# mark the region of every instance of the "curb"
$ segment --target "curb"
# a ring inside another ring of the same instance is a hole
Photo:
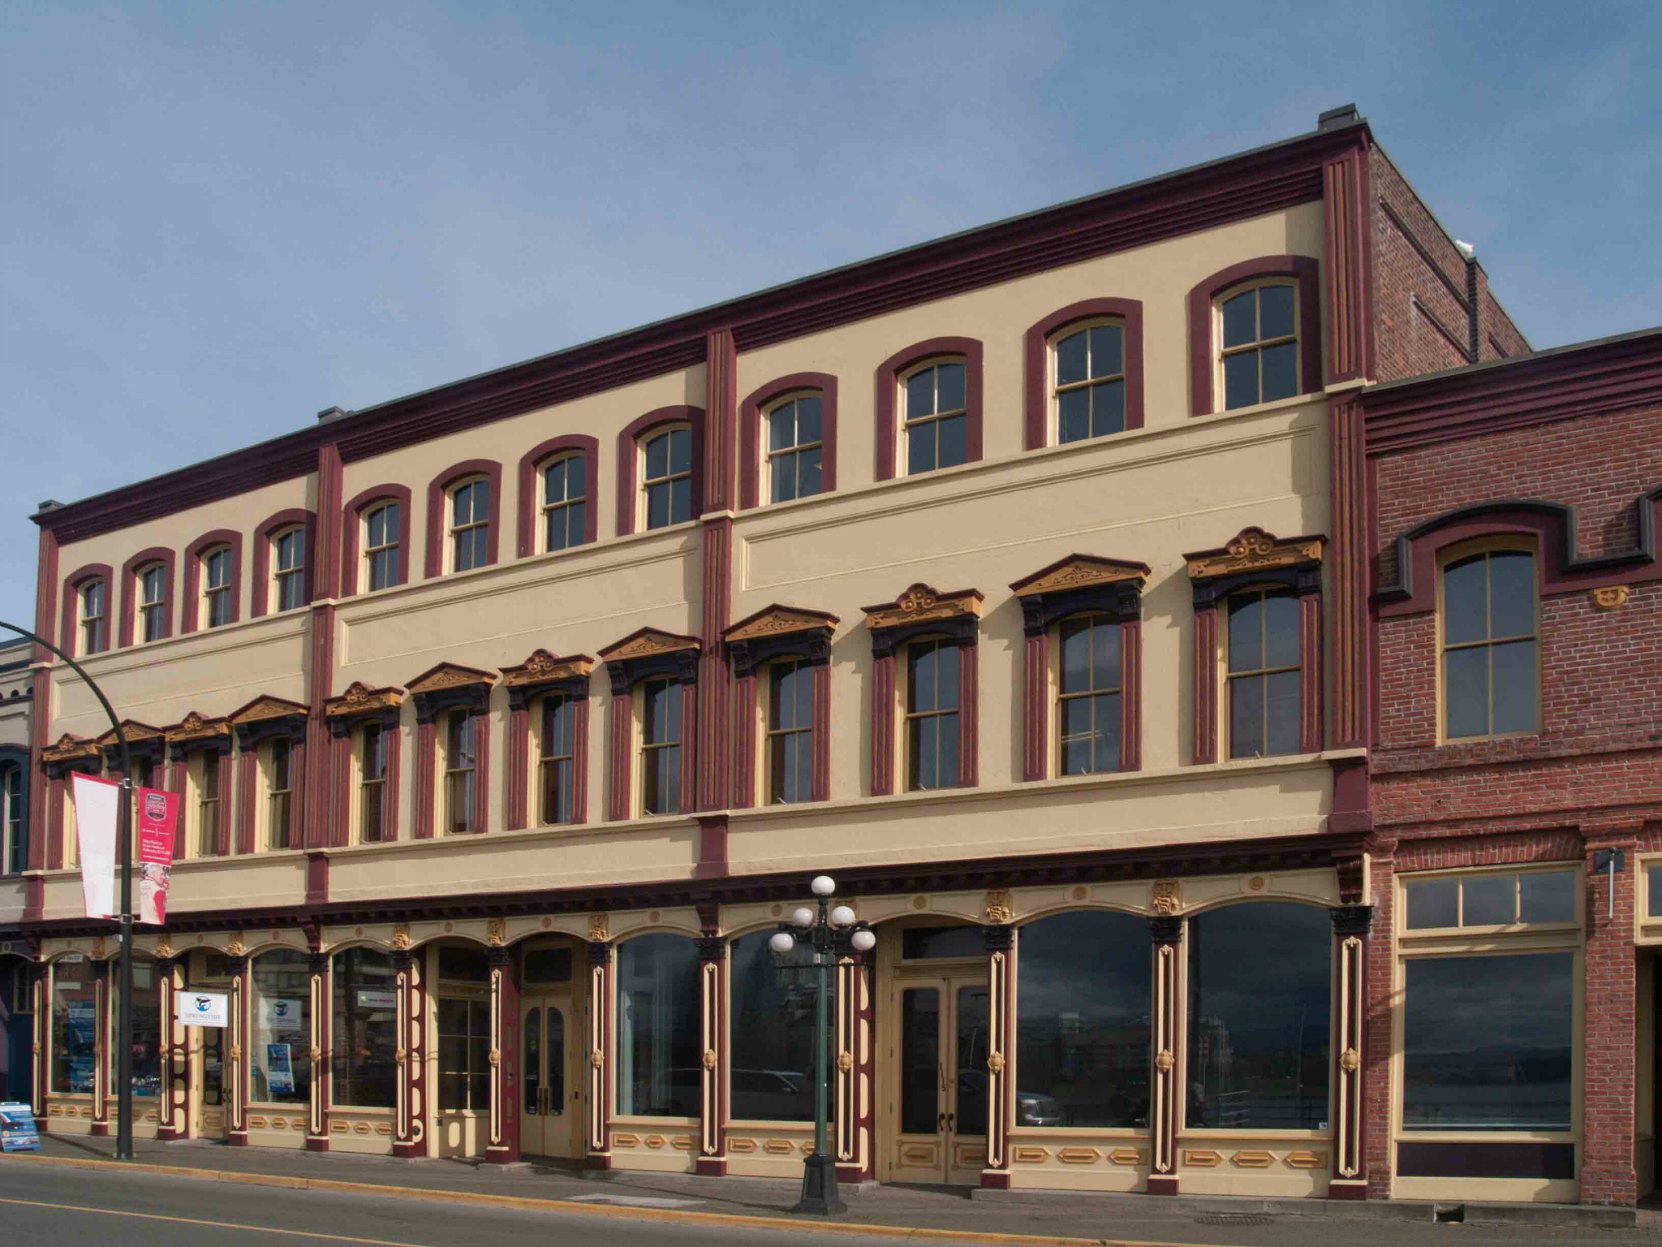
[[[15,1154],[4,1156],[4,1162],[150,1173],[243,1185],[415,1199],[430,1202],[466,1204],[629,1220],[774,1229],[855,1236],[886,1237],[904,1240],[1009,1245],[1013,1247],[1206,1247],[1202,1244],[1046,1235],[1030,1235],[815,1220],[804,1218],[641,1208],[506,1195],[219,1170],[149,1163]]]

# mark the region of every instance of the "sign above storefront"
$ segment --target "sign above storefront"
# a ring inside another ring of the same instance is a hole
[[[176,1020],[181,1024],[189,1026],[228,1027],[228,996],[223,993],[214,993],[183,991],[176,995]]]

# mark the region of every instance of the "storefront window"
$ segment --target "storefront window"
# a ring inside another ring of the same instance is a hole
[[[97,1021],[96,991],[90,962],[59,959],[52,967],[51,1067],[52,1071],[51,1091],[56,1094],[91,1094],[95,1088]]]
[[[1287,902],[1246,902],[1203,913],[1189,922],[1189,977],[1187,1127],[1197,1129],[1325,1129],[1327,1124],[1332,932],[1327,909]]]
[[[147,957],[135,957],[133,964],[134,991],[132,1015],[132,1088],[135,1097],[157,1097],[160,1093],[161,1015],[155,963]],[[120,1005],[119,976],[112,962],[109,1020],[110,1040],[107,1051],[117,1053],[117,1034]],[[112,1089],[117,1085],[113,1054],[109,1076]]]
[[[295,951],[279,950],[263,954],[253,964],[252,1030],[254,1035],[250,1053],[251,1103],[303,1104],[309,1101],[311,1075],[310,998],[310,971],[308,955]]]
[[[617,1102],[620,1115],[695,1117],[701,1113],[701,1066],[699,1045],[700,997],[695,944],[685,937],[659,933],[623,942],[617,951]]]
[[[816,1059],[814,1036],[817,982],[811,947],[799,942],[789,954],[777,955],[767,946],[773,930],[764,930],[732,942],[730,974],[733,1025],[731,1039],[730,1112],[733,1119],[804,1122],[813,1120]]]
[[[1018,958],[1016,1125],[1098,1127],[1147,1127],[1149,1104],[1151,949],[1146,922],[1131,914],[1084,910],[1039,920],[1020,928]]]
[[[489,1102],[489,1004],[482,998],[443,996],[437,1001],[439,1053],[439,1107],[441,1111],[487,1111]]]
[[[346,1107],[394,1108],[396,1101],[397,994],[395,973],[390,956],[375,949],[357,948],[337,953],[333,960],[332,1057],[332,1102]]]
[[[1403,1130],[1570,1130],[1574,1031],[1574,953],[1562,952],[1412,958],[1405,962]]]

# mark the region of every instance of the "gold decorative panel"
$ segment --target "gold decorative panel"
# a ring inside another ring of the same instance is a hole
[[[678,1136],[671,1139],[671,1145],[674,1149],[690,1151],[693,1146],[693,1141],[690,1137],[684,1136]]]
[[[1284,1158],[1284,1162],[1287,1166],[1297,1169],[1314,1169],[1325,1168],[1328,1162],[1326,1154],[1312,1151],[1295,1151],[1290,1153]]]
[[[768,1139],[764,1145],[764,1150],[771,1154],[780,1155],[788,1155],[794,1153],[794,1146],[789,1140],[779,1139]]]
[[[268,1119],[262,1116],[251,1116],[248,1120],[249,1127],[255,1129],[264,1129],[269,1127]]]
[[[938,1148],[934,1145],[910,1144],[901,1148],[901,1159],[908,1163],[924,1165],[932,1165],[939,1162]]]
[[[634,1134],[625,1132],[614,1134],[612,1140],[614,1147],[632,1148],[640,1145],[640,1137]]]
[[[1100,1154],[1095,1148],[1083,1147],[1069,1147],[1058,1150],[1057,1159],[1063,1164],[1090,1164],[1095,1162],[1100,1158]]]
[[[1048,1148],[1037,1146],[1018,1146],[1013,1149],[1013,1159],[1019,1163],[1041,1163],[1050,1158],[1050,1152]]]
[[[1142,1151],[1132,1148],[1119,1148],[1109,1152],[1107,1158],[1111,1163],[1121,1166],[1132,1166],[1139,1165],[1145,1162],[1145,1155]]]
[[[728,1151],[739,1154],[751,1154],[757,1150],[757,1144],[755,1140],[746,1138],[730,1138],[728,1142]]]
[[[1275,1158],[1272,1153],[1260,1150],[1243,1150],[1235,1153],[1231,1158],[1231,1163],[1237,1167],[1257,1169],[1267,1168],[1274,1164]]]
[[[1208,1149],[1185,1149],[1183,1155],[1183,1162],[1186,1166],[1207,1168],[1214,1167],[1220,1164],[1223,1158],[1219,1152]]]
[[[645,1137],[644,1142],[645,1146],[650,1149],[660,1149],[665,1146],[666,1140],[664,1136],[657,1134],[653,1134]]]

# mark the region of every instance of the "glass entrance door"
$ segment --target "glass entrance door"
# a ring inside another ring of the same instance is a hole
[[[988,1076],[987,1065],[988,989],[983,975],[903,982],[898,989],[897,1085],[894,1102],[895,1142],[888,1180],[934,1183],[977,1183],[985,1162]]]
[[[525,1154],[561,1157],[573,1157],[573,1125],[580,1096],[568,1071],[567,1002],[528,998],[522,1013],[522,1059],[523,1063],[521,1149]]]
[[[193,1060],[192,1083],[197,1092],[192,1098],[195,1105],[195,1118],[191,1137],[222,1140],[227,1134],[223,1092],[225,1041],[225,1030],[219,1027],[193,1027],[186,1030],[193,1039]]]

